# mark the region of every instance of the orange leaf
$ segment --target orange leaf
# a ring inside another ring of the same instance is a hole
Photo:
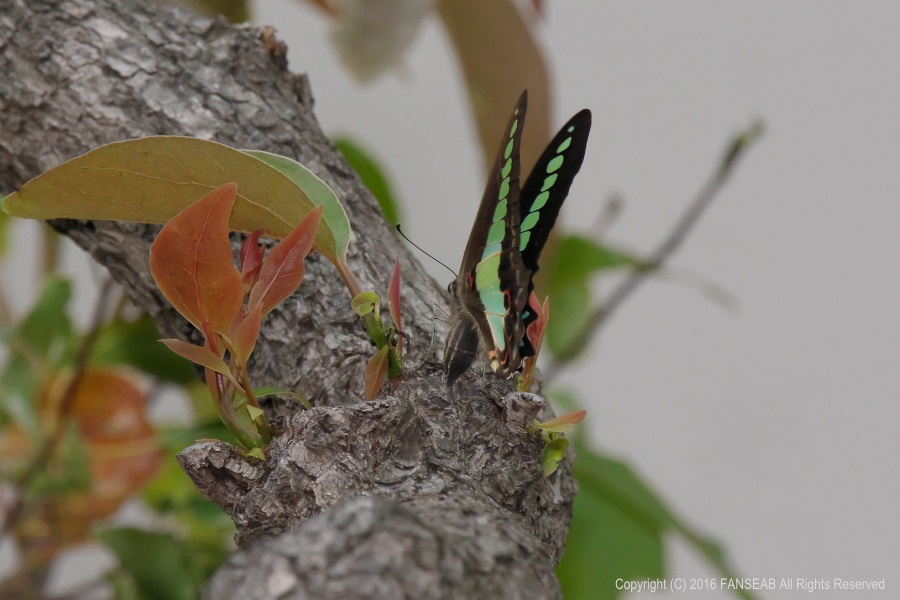
[[[548,432],[563,433],[570,432],[573,428],[585,418],[587,410],[578,410],[555,418],[543,423],[539,423],[538,428]]]
[[[233,332],[232,341],[238,359],[242,364],[246,365],[248,360],[254,349],[260,331],[262,315],[260,306],[256,305],[240,322]]]
[[[251,311],[256,305],[260,306],[263,317],[282,301],[295,291],[302,281],[305,271],[304,262],[315,241],[324,207],[319,206],[308,214],[298,226],[275,246],[263,263],[258,283],[252,289],[248,305]]]
[[[263,230],[256,230],[245,239],[240,252],[241,270],[241,278],[245,290],[249,291],[257,281],[265,253],[265,248],[259,245],[259,238],[264,233]]]
[[[147,414],[147,395],[141,380],[135,378],[133,373],[123,369],[99,369],[91,367],[84,371],[71,406],[70,416],[80,430],[88,455],[91,478],[91,489],[44,497],[39,516],[45,523],[53,523],[51,537],[41,543],[56,542],[60,548],[83,541],[93,523],[112,514],[130,497],[156,475],[164,460],[157,433]],[[57,406],[72,380],[72,373],[66,373],[51,380],[46,389],[48,403]]]
[[[228,366],[224,360],[207,347],[194,345],[177,339],[164,339],[160,341],[166,345],[171,350],[184,358],[211,370],[223,375],[231,381],[236,387],[241,388],[234,379]]]
[[[389,357],[389,347],[385,346],[372,357],[367,365],[365,373],[365,390],[367,400],[372,400],[377,396],[381,389],[385,380],[388,369]]]
[[[232,183],[221,186],[175,216],[163,227],[152,246],[150,260],[152,273],[160,289],[176,309],[197,327],[209,340],[214,332],[226,333],[235,314],[241,307],[243,294],[240,275],[233,265],[233,255],[229,239],[229,217],[236,198],[236,185]]]
[[[389,307],[391,315],[398,332],[402,332],[402,319],[400,289],[401,282],[400,271],[400,262],[398,258],[389,285]],[[402,355],[402,336],[398,336],[398,355]]]

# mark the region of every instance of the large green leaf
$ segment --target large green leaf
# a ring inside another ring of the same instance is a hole
[[[161,379],[181,384],[188,383],[197,377],[191,364],[159,343],[160,335],[154,321],[149,316],[145,315],[140,318],[130,322],[119,320],[109,323],[101,331],[92,354],[92,362],[100,364],[111,363],[130,365]]]
[[[225,183],[234,182],[238,184],[238,195],[230,221],[232,229],[244,231],[264,230],[277,237],[287,235],[315,206],[315,202],[289,177],[270,165],[246,153],[212,141],[176,136],[156,136],[108,144],[69,161],[31,180],[4,201],[2,208],[14,216],[45,219],[66,218],[136,221],[151,223],[165,223],[182,210]],[[330,223],[327,218],[316,239],[316,248],[336,263],[341,257]]]
[[[550,349],[559,358],[572,358],[580,352],[581,348],[572,348],[571,343],[582,333],[595,306],[591,290],[591,279],[596,273],[623,268],[640,269],[644,263],[638,257],[577,235],[569,235],[561,239],[552,262],[548,267],[549,291],[553,315],[548,327],[547,338]]]
[[[622,512],[629,514],[632,519],[643,524],[646,528],[657,530],[673,526],[676,522],[671,512],[657,496],[625,462],[596,453],[583,445],[578,445],[577,450],[577,459],[575,467],[575,474],[584,489],[589,489],[616,504]]]
[[[349,221],[342,205],[333,190],[323,181],[308,169],[296,161],[283,156],[262,151],[250,150],[244,150],[244,152],[272,166],[288,177],[305,192],[315,205],[325,205],[323,219],[331,231],[335,241],[337,256],[343,259],[346,255],[351,233]]]
[[[664,573],[663,534],[668,522],[668,512],[649,490],[624,463],[604,457],[579,444],[575,470],[581,489],[575,500],[574,511],[566,553],[557,571],[567,599],[613,600],[624,593],[616,584],[617,580],[629,581],[662,578]]]
[[[559,568],[559,575],[567,600],[583,598],[614,599],[623,591],[616,589],[616,579],[630,580],[657,579],[664,577],[663,536],[672,533],[680,535],[725,578],[738,578],[730,566],[720,545],[686,526],[626,462],[594,452],[587,445],[576,440],[577,456],[574,473],[580,484],[580,491],[575,500],[574,514],[566,554]],[[755,596],[744,590],[735,590],[735,596],[750,600]]]
[[[621,268],[640,268],[644,263],[639,257],[611,247],[599,244],[591,239],[577,235],[568,235],[560,240],[550,271],[551,286],[583,281],[588,277],[600,271]]]
[[[602,495],[589,488],[583,488],[576,497],[566,553],[557,571],[566,600],[610,600],[620,597],[622,591],[616,589],[616,580],[631,581],[664,577],[663,539],[660,531],[648,528],[644,524],[633,519]]]
[[[401,223],[400,207],[380,164],[373,158],[371,154],[354,142],[346,138],[339,138],[333,142],[344,156],[347,161],[360,177],[364,185],[368,188],[378,201],[387,220],[393,224]]]

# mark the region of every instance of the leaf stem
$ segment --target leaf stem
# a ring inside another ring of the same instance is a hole
[[[346,286],[352,298],[354,298],[364,291],[362,287],[355,275],[351,270],[347,261],[343,258],[334,263]]]

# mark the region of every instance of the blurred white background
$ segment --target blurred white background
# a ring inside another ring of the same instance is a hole
[[[886,592],[819,592],[829,598],[898,597],[900,463],[897,458],[900,376],[900,263],[900,3],[815,1],[726,3],[711,1],[669,2],[550,2],[537,30],[551,67],[555,97],[554,128],[583,106],[594,110],[594,127],[585,163],[566,204],[563,220],[572,227],[593,222],[611,193],[621,193],[627,205],[610,238],[643,253],[659,242],[716,164],[728,137],[756,117],[765,118],[768,132],[740,164],[736,174],[673,262],[727,288],[741,303],[736,313],[721,309],[688,285],[656,280],[643,287],[613,319],[587,359],[556,382],[577,391],[589,410],[589,428],[597,445],[627,458],[686,519],[724,541],[740,574],[744,577],[886,579]],[[453,266],[458,264],[482,190],[481,158],[461,77],[440,22],[430,18],[400,71],[365,87],[355,83],[341,65],[329,38],[330,25],[322,15],[295,0],[256,0],[254,22],[276,25],[290,49],[291,69],[309,73],[319,118],[328,133],[352,135],[381,160],[403,202],[405,231]],[[32,273],[29,222],[17,232],[16,270],[4,273],[5,286],[17,285],[16,306],[31,303],[37,290],[23,286],[17,273]],[[671,575],[689,578],[716,575],[686,549],[677,546],[669,558]],[[80,293],[77,309],[87,315],[94,294]],[[769,592],[763,598],[801,598],[798,592]],[[448,273],[428,261],[424,264],[443,282]],[[76,253],[68,253],[69,268],[85,269]],[[706,592],[686,597],[732,598],[723,592]]]

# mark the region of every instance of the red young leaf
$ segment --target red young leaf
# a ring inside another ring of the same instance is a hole
[[[377,396],[381,389],[385,380],[388,369],[389,357],[389,347],[385,346],[372,357],[367,365],[365,372],[365,391],[367,400],[372,400]]]
[[[186,359],[223,375],[231,381],[236,387],[240,387],[234,379],[227,365],[224,360],[207,347],[194,345],[177,339],[164,339],[160,341],[166,345],[172,351]]]
[[[534,382],[534,373],[540,351],[546,330],[549,318],[549,298],[545,299],[542,307],[538,301],[536,294],[532,292],[529,299],[529,304],[537,313],[537,319],[529,325],[527,333],[530,340],[535,350],[535,354],[525,359],[525,367],[523,375],[520,381],[519,391],[530,391]]]
[[[398,332],[402,332],[402,321],[400,289],[401,282],[400,273],[400,262],[397,258],[392,277],[389,284],[389,306],[391,315]],[[402,355],[402,335],[398,337],[398,355]]]
[[[324,206],[319,206],[308,214],[299,225],[273,248],[263,263],[258,281],[251,291],[248,307],[251,311],[257,304],[261,307],[261,315],[265,316],[277,305],[295,291],[302,281],[305,271],[304,262],[315,241]]]
[[[534,309],[538,311],[538,317],[529,327],[528,332],[528,336],[535,350],[535,360],[539,353],[544,338],[548,323],[550,314],[549,298],[545,298],[543,305],[540,304],[536,294],[532,291],[529,303]]]
[[[256,305],[239,323],[232,333],[232,341],[237,358],[241,364],[246,365],[248,360],[254,349],[260,331],[262,315],[260,306]]]
[[[547,431],[559,433],[565,433],[570,431],[585,418],[587,410],[578,410],[555,418],[545,422],[538,424],[538,428]]]
[[[262,230],[256,230],[245,239],[240,252],[241,268],[241,278],[245,291],[249,291],[257,281],[265,253],[265,247],[259,245],[259,238],[265,232]]]
[[[150,262],[153,275],[160,289],[174,307],[210,339],[213,332],[226,332],[235,314],[241,308],[243,293],[240,276],[233,264],[233,255],[229,239],[229,218],[236,196],[236,184],[230,183],[218,188],[171,219],[159,233],[151,249]]]

